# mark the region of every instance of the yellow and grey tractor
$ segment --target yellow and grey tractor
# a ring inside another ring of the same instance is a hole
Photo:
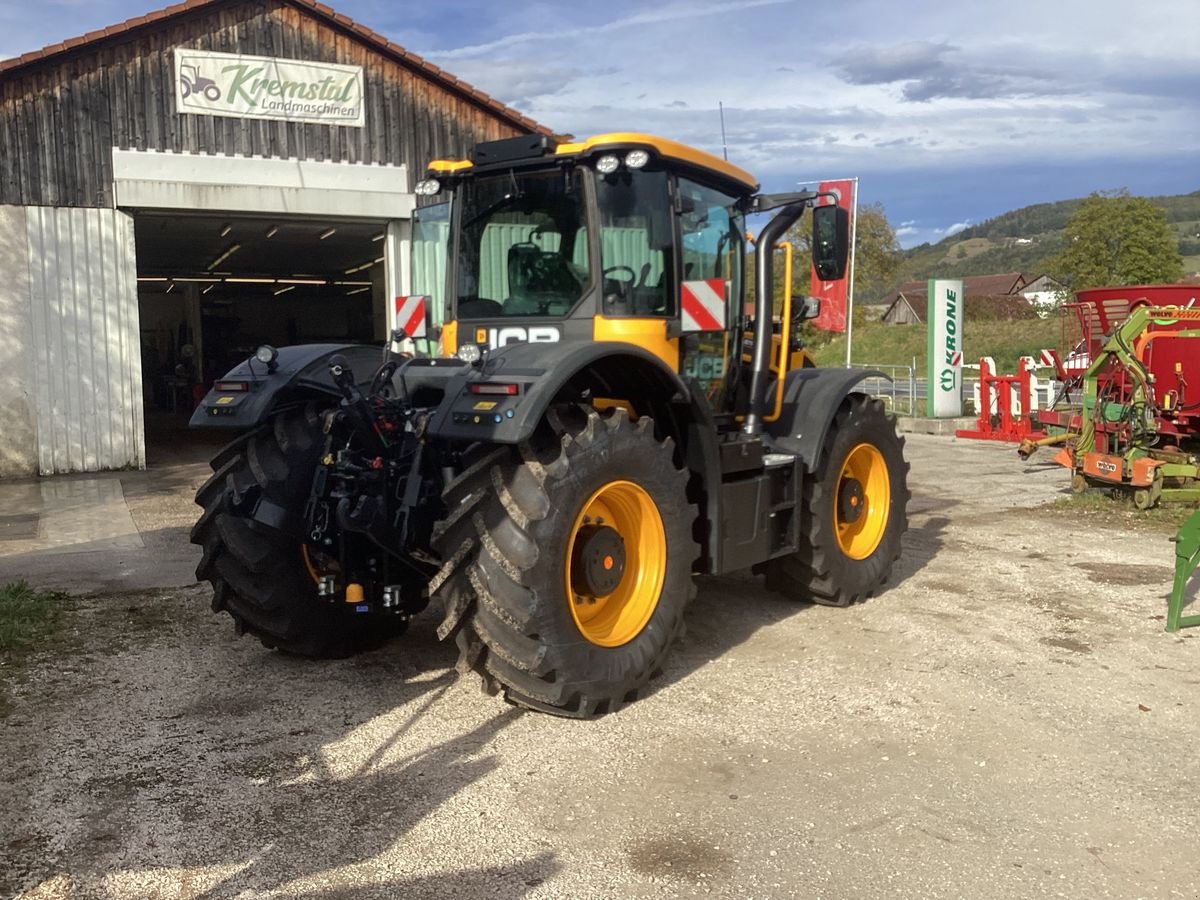
[[[460,671],[478,673],[486,689],[525,707],[581,718],[611,712],[637,697],[682,634],[694,576],[752,569],[765,575],[767,587],[797,600],[842,607],[867,598],[884,584],[900,552],[908,495],[902,440],[881,405],[857,388],[871,372],[813,368],[802,351],[797,330],[817,303],[773,297],[773,252],[787,229],[810,210],[814,267],[824,280],[843,278],[849,240],[846,212],[814,192],[764,195],[751,174],[705,152],[649,135],[619,132],[568,144],[535,135],[481,144],[464,160],[434,162],[416,191],[425,197],[418,230],[441,236],[443,278],[406,314],[384,350],[346,346],[265,347],[218,382],[193,416],[193,425],[243,430],[213,461],[214,474],[196,495],[203,511],[191,538],[204,548],[197,575],[214,585],[214,606],[270,647],[310,656],[340,656],[394,634],[433,599],[444,610],[438,635],[457,644]],[[747,303],[747,216],[773,211],[753,247],[755,290]],[[397,340],[422,335],[435,352],[408,354]]]

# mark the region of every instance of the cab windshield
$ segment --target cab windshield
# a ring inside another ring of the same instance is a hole
[[[535,317],[563,316],[577,303],[591,282],[587,242],[586,206],[579,173],[557,170],[532,173],[511,172],[467,180],[461,189],[456,277],[457,315],[461,320],[508,316]]]

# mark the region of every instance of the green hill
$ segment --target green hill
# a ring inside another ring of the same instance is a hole
[[[997,371],[1010,374],[1016,371],[1018,357],[1028,355],[1037,356],[1042,349],[1063,349],[1063,324],[1056,315],[1044,319],[1033,317],[1012,320],[968,321],[964,326],[964,358],[973,365],[981,355],[991,356],[997,365]],[[915,358],[917,377],[924,377],[927,352],[927,333],[924,325],[890,325],[871,321],[854,323],[852,363],[860,365],[912,366]],[[845,334],[818,337],[809,348],[819,366],[838,367],[845,363]],[[1071,344],[1075,338],[1075,327],[1072,321],[1067,326]]]
[[[1061,249],[1063,231],[1069,219],[1083,202],[1082,198],[1028,206],[1001,215],[965,229],[934,244],[926,243],[902,252],[899,282],[936,277],[957,277],[1014,272],[1021,272],[1031,275],[1050,274],[1048,263]],[[1148,198],[1166,210],[1168,221],[1178,234],[1186,272],[1200,272],[1200,190],[1189,194]]]

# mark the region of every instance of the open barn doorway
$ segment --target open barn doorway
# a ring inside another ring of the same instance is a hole
[[[144,414],[149,465],[201,458],[229,436],[187,431],[187,422],[196,403],[214,381],[264,343],[276,346],[314,342],[368,343],[383,340],[386,328],[384,249],[386,222],[373,220],[134,211],[135,224]]]

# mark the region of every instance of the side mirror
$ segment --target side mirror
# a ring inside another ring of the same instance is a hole
[[[795,312],[792,318],[798,322],[810,320],[819,316],[821,308],[821,298],[813,296],[805,296],[800,303],[793,307]]]
[[[826,205],[813,208],[812,258],[814,270],[822,281],[833,281],[844,278],[849,250],[849,214],[847,210],[835,205]]]

